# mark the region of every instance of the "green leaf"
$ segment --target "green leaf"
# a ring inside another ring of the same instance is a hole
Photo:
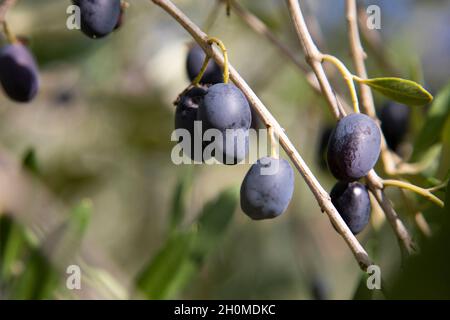
[[[51,264],[45,255],[37,248],[32,248],[29,257],[24,261],[25,269],[15,283],[11,294],[13,299],[26,300],[37,300],[54,298],[53,295],[54,291],[58,285],[59,281],[59,277],[57,271]]]
[[[183,220],[185,214],[186,208],[185,209],[186,198],[192,178],[192,174],[191,171],[187,171],[186,173],[181,176],[176,185],[172,199],[172,205],[170,213],[170,222],[169,220],[170,231],[174,231],[180,224]]]
[[[217,199],[210,202],[205,205],[199,218],[197,223],[198,225],[198,233],[193,249],[198,258],[202,259],[213,249],[218,245],[232,219],[233,214],[236,208],[238,200],[238,192],[234,189],[229,189],[229,190],[222,192]]]
[[[84,199],[72,209],[68,220],[59,225],[45,241],[45,245],[50,249],[54,258],[58,261],[58,265],[63,265],[69,262],[70,259],[76,255],[81,245],[84,235],[89,224],[92,213],[92,202],[88,199]]]
[[[374,290],[369,290],[367,286],[367,282],[368,276],[366,273],[363,273],[359,281],[353,296],[353,300],[372,300],[373,296]]]
[[[398,273],[397,278],[390,282],[394,285],[389,292],[389,299],[450,299],[450,274],[447,267],[450,262],[450,250],[447,249],[450,242],[450,180],[447,184],[444,209],[433,205],[431,210],[427,212],[427,215],[438,217],[440,221],[432,238],[426,240],[420,244],[420,254],[410,256],[405,262],[403,267]]]
[[[174,232],[152,260],[146,265],[138,276],[136,282],[137,289],[150,299],[165,299],[174,297],[189,283],[202,266],[206,258],[217,246],[220,242],[227,228],[230,223],[238,201],[238,195],[235,189],[231,189],[221,193],[217,198],[205,205],[196,223],[194,223],[188,231],[182,232]]]
[[[59,280],[57,272],[48,259],[30,239],[27,235],[27,229],[19,224],[11,217],[5,215],[0,217],[0,264],[1,270],[0,279],[0,283],[7,288],[6,294],[8,298],[15,299],[46,299],[53,298],[53,294]]]
[[[450,179],[447,184],[445,197],[444,202],[444,206],[443,213],[445,216],[446,221],[447,225],[450,225],[450,214],[449,216],[450,208]]]
[[[72,209],[71,215],[69,219],[69,228],[75,232],[77,236],[81,238],[84,234],[89,224],[92,213],[92,201],[89,199],[83,199],[76,207]]]
[[[169,297],[178,292],[193,272],[195,268],[190,257],[190,248],[196,233],[192,230],[188,232],[173,234],[162,248],[138,276],[137,281],[137,288],[149,299],[164,299]]]
[[[0,214],[0,280],[1,284],[6,282],[12,277],[14,265],[18,262],[24,251],[26,243],[26,239],[21,226],[14,222],[10,216]]]
[[[442,131],[442,149],[439,168],[437,174],[438,177],[444,177],[444,182],[448,177],[449,172],[450,174],[450,117],[448,117],[446,123],[443,130]]]
[[[423,105],[428,103],[433,100],[433,96],[425,89],[420,85],[413,81],[400,78],[390,77],[384,78],[362,79],[357,79],[358,82],[363,83],[369,86],[375,90],[392,99],[400,103],[408,105]]]
[[[428,112],[423,126],[415,141],[412,159],[417,160],[423,152],[427,150],[432,145],[440,141],[442,136],[441,133],[444,128],[446,122],[450,115],[450,82],[437,96]]]
[[[34,148],[30,147],[24,153],[22,157],[22,166],[29,171],[34,174],[38,174],[39,172],[39,168],[36,153]]]

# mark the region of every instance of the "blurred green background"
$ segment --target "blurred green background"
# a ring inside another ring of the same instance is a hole
[[[250,165],[175,166],[171,160],[174,100],[188,84],[185,61],[190,39],[187,33],[162,10],[146,0],[131,0],[122,28],[105,39],[90,40],[77,30],[70,31],[66,27],[68,1],[44,0],[21,0],[7,15],[12,31],[29,38],[29,44],[40,65],[42,85],[38,98],[28,105],[17,105],[0,95],[0,247],[3,266],[0,282],[0,298],[122,299],[133,298],[256,299],[347,299],[353,297],[363,275],[341,237],[333,229],[326,215],[321,213],[312,194],[297,173],[294,196],[287,212],[275,220],[253,222],[240,211],[236,192]],[[326,189],[330,190],[336,180],[320,166],[317,153],[321,130],[333,122],[323,99],[312,91],[301,73],[262,37],[255,34],[233,13],[228,18],[222,6],[209,33],[226,43],[231,62],[283,126],[302,156]],[[450,61],[450,3],[446,1],[374,1],[363,4],[379,4],[382,15],[382,49],[399,75],[422,83],[434,94],[441,92],[449,79]],[[402,255],[392,231],[375,204],[372,223],[358,238],[382,270],[382,275],[394,294],[402,287]],[[300,1],[309,17],[322,28],[316,31],[321,49],[339,57],[352,69],[346,32],[344,2],[340,0]],[[450,239],[425,241],[415,222],[415,211],[422,210],[434,234],[445,233],[443,214],[450,214],[448,207],[442,211],[416,196],[393,189],[387,191],[402,218],[417,240],[437,250],[431,257],[440,256],[439,245]],[[426,170],[407,179],[422,186],[431,186],[445,180],[449,166],[449,90],[447,86],[439,115],[444,124],[432,132],[435,153],[421,152],[432,161]],[[301,52],[284,1],[266,0],[238,1],[261,19],[301,58]],[[400,153],[408,160],[425,124],[430,106],[414,108],[410,131]],[[213,0],[187,0],[174,2],[201,27],[216,6]],[[81,265],[83,289],[70,291],[65,286],[68,264]],[[429,289],[422,292],[425,298],[437,292],[439,297],[450,297],[448,277],[429,284]],[[368,51],[369,75],[389,76],[393,70],[384,70]],[[336,89],[346,97],[344,83],[337,78]],[[383,98],[375,94],[377,104],[382,105]],[[439,280],[439,275],[430,273],[430,277]],[[436,194],[443,199],[444,191]],[[375,298],[384,297],[377,291]]]

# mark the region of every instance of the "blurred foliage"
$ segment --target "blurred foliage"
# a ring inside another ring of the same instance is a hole
[[[54,291],[58,284],[59,275],[46,257],[26,234],[27,231],[18,223],[8,215],[0,215],[0,266],[1,270],[0,283],[0,291],[2,297],[5,292],[5,298],[10,299],[48,299],[53,297]]]
[[[446,123],[450,117],[450,83],[448,83],[446,87],[437,95],[427,114],[423,127],[419,133],[414,144],[414,148],[413,159],[419,159],[421,155],[433,145],[440,142],[446,138],[445,131],[443,130]]]
[[[196,223],[188,228],[188,230],[178,230],[170,235],[165,245],[142,271],[138,277],[137,282],[138,288],[150,299],[163,299],[172,298],[181,291],[192,278],[196,271],[198,272],[208,254],[218,246],[230,222],[237,205],[238,200],[237,191],[233,189],[221,193],[218,198],[206,204]]]
[[[428,214],[438,215],[439,227],[435,235],[430,240],[421,242],[421,254],[410,257],[393,283],[393,287],[389,291],[387,298],[404,299],[450,299],[450,275],[446,267],[450,262],[450,253],[447,246],[450,242],[450,219],[449,215],[450,209],[450,182],[447,184],[445,200],[446,206],[442,209],[436,208]]]

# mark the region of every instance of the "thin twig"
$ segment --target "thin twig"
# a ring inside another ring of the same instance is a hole
[[[363,8],[359,8],[358,13],[358,23],[360,27],[361,34],[370,51],[373,55],[379,66],[386,72],[395,76],[400,76],[401,72],[391,62],[387,54],[383,48],[381,36],[377,29],[372,30],[367,27],[367,21],[368,17],[366,12]]]
[[[206,20],[203,24],[203,29],[207,32],[209,32],[215,23],[217,19],[221,8],[222,2],[218,1],[214,4],[214,6],[211,10]]]
[[[247,10],[236,1],[230,1],[232,11],[246,24],[254,31],[258,34],[264,37],[284,56],[292,63],[296,66],[305,77],[309,85],[319,94],[322,92],[314,72],[310,71],[306,65],[298,58],[296,56],[289,47],[279,40],[275,34],[269,29],[265,23],[256,16]],[[336,93],[339,102],[343,107],[348,109],[350,107],[346,105],[345,100]]]
[[[257,33],[265,37],[269,41],[286,57],[295,65],[305,74],[311,73],[306,65],[299,59],[296,56],[290,49],[273,34],[266,24],[253,14],[240,5],[236,0],[230,0],[231,8],[235,14],[239,17],[253,30]],[[320,89],[321,88],[317,86]]]
[[[322,60],[330,62],[335,65],[341,74],[345,81],[349,90],[352,102],[352,104],[354,112],[358,113],[360,112],[358,99],[356,89],[354,82],[354,77],[353,75],[340,60],[333,56],[331,55],[325,54],[322,56]]]
[[[360,267],[365,271],[371,263],[367,253],[345,223],[332,203],[329,195],[320,184],[289,139],[284,130],[249,86],[236,70],[230,64],[229,68],[230,74],[230,78],[236,86],[240,88],[254,109],[266,126],[272,127],[274,132],[278,137],[281,145],[297,169],[303,177],[316,199],[322,211],[326,212],[329,218],[335,226],[338,232],[344,239],[354,255]],[[222,55],[214,48],[208,45],[208,36],[169,0],[150,0],[155,4],[159,6],[175,19],[195,40],[205,51],[207,55],[209,55],[221,66],[225,65]],[[337,107],[334,95],[330,92],[331,98]]]
[[[6,14],[11,7],[15,4],[17,0],[4,0],[4,1],[0,3],[0,24],[4,22]]]
[[[337,109],[336,100],[330,97],[333,91],[324,71],[321,63],[323,59],[323,55],[316,46],[307,28],[298,0],[287,0],[289,10],[297,32],[299,39],[303,46],[306,60],[310,64],[318,79],[323,93],[327,98],[332,112],[338,120],[344,115],[336,113]],[[413,252],[415,247],[413,242],[406,228],[393,208],[392,205],[383,192],[383,187],[381,179],[377,175],[373,169],[367,176],[367,180],[372,191],[376,199],[379,203],[386,215],[399,241],[409,254]]]
[[[383,180],[383,184],[385,187],[389,186],[396,187],[404,189],[409,190],[418,194],[442,208],[444,207],[444,202],[429,191],[429,190],[421,188],[417,186],[410,183],[398,180],[392,180],[386,179],[388,180]]]

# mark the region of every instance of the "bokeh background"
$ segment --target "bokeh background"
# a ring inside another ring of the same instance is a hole
[[[5,250],[12,223],[22,230],[32,249],[17,249],[0,282],[0,298],[124,299],[135,298],[250,299],[352,299],[364,277],[341,237],[334,231],[326,215],[322,213],[300,175],[296,175],[294,196],[288,209],[279,219],[253,222],[237,207],[212,244],[189,271],[176,269],[184,260],[169,250],[175,234],[196,228],[200,211],[226,188],[238,188],[250,165],[176,166],[171,162],[171,151],[174,145],[170,138],[174,122],[174,99],[189,84],[184,65],[191,38],[171,17],[147,0],[131,0],[122,29],[102,40],[90,40],[79,31],[66,29],[68,0],[21,0],[7,15],[10,26],[16,34],[25,36],[40,65],[42,86],[37,98],[28,105],[18,105],[0,94],[0,207],[6,227],[0,230],[1,248]],[[334,122],[323,99],[312,91],[301,72],[263,38],[252,31],[232,12],[228,18],[223,6],[208,33],[221,39],[226,44],[231,62],[283,126],[302,156],[326,189],[330,190],[336,181],[322,165],[318,151],[322,130]],[[380,41],[376,47],[383,55],[385,62],[375,59],[373,51],[367,50],[370,76],[396,75],[418,81],[434,94],[440,92],[449,80],[450,60],[450,1],[374,0],[359,3],[364,6],[377,3],[381,9],[381,30],[375,32]],[[344,0],[306,0],[301,2],[320,48],[339,57],[352,69],[346,32]],[[371,224],[358,237],[380,267],[386,283],[393,286],[402,273],[402,254],[391,229],[375,204]],[[302,59],[302,55],[284,0],[246,0],[238,2],[262,20]],[[440,214],[434,206],[411,194],[389,189],[388,193],[416,240],[424,237],[415,225],[416,207],[424,212],[433,232],[440,229]],[[436,150],[431,156],[432,166],[410,181],[428,185],[444,181],[448,168],[448,158],[443,157],[440,132]],[[175,2],[198,25],[205,26],[216,5],[214,0],[185,0]],[[408,160],[411,155],[414,143],[424,124],[429,106],[413,108],[410,131],[399,153]],[[65,286],[68,264],[81,265],[83,289],[70,291]],[[140,288],[135,284],[147,267],[152,266],[152,279]],[[346,97],[342,80],[335,76],[336,89]],[[36,260],[32,253],[36,248],[44,256]],[[384,101],[381,96],[375,95],[379,107]],[[155,257],[159,257],[159,265],[155,267]],[[384,298],[378,291],[374,298]]]

